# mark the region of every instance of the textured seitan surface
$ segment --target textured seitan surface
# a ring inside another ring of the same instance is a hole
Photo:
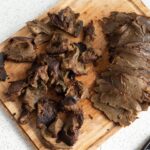
[[[146,109],[150,103],[150,93],[149,89],[150,85],[150,43],[149,45],[150,39],[150,18],[144,16],[140,16],[134,13],[130,13],[112,12],[108,18],[104,18],[102,23],[103,31],[106,37],[108,44],[111,60],[110,58],[111,63],[106,71],[98,75],[95,85],[94,89],[94,93],[91,99],[95,107],[100,110],[103,111],[106,116],[111,120],[123,126],[129,125],[133,121],[136,119],[138,112]]]

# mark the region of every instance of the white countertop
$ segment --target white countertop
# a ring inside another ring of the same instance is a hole
[[[24,26],[25,22],[26,22],[33,19],[37,16],[41,14],[47,9],[55,4],[57,0],[1,0],[0,5],[0,42],[1,42],[6,39],[19,29]],[[122,129],[104,143],[99,149],[104,150],[140,150],[140,149],[143,145],[150,137],[150,110],[146,112],[142,112],[140,115],[140,119],[138,119],[132,124],[128,127]],[[1,105],[0,106],[0,150],[31,150],[33,149],[32,145],[22,134],[13,120],[10,119],[10,115],[7,114]],[[150,0],[142,0],[146,2],[148,7],[150,7]]]

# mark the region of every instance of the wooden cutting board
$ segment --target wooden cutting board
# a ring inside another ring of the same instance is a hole
[[[104,17],[109,15],[111,11],[135,12],[139,14],[146,15],[150,15],[150,11],[138,0],[60,0],[58,4],[52,9],[45,12],[46,13],[41,16],[37,19],[42,19],[46,17],[47,12],[54,12],[66,7],[66,6],[70,6],[74,10],[81,13],[81,19],[83,19],[85,24],[89,22],[92,19],[96,23],[98,23],[98,20]],[[75,145],[71,148],[74,150],[94,150],[103,142],[110,136],[120,129],[120,127],[114,124],[110,121],[99,111],[93,108],[89,100],[82,100],[80,105],[82,106],[84,112],[85,120],[80,132],[79,138]],[[14,119],[16,122],[19,115],[20,110],[20,106],[18,102],[12,102],[8,101],[4,94],[7,90],[8,84],[9,86],[9,81],[13,81],[21,79],[25,76],[25,72],[30,66],[29,64],[23,63],[6,62],[5,66],[9,76],[9,80],[5,82],[0,82],[0,99],[2,104]],[[44,150],[46,149],[40,141],[38,133],[34,124],[33,125],[34,119],[32,120],[30,124],[22,125],[17,124],[27,136],[37,149]],[[93,46],[100,48],[104,51],[107,51],[105,47],[106,43],[99,24],[98,24],[97,32],[97,36]],[[26,27],[24,27],[12,36],[28,36],[29,33]],[[107,57],[104,57],[100,66],[101,70],[105,69],[107,65]],[[6,41],[0,44],[0,50],[1,52]],[[88,81],[92,80],[92,74],[88,77]]]

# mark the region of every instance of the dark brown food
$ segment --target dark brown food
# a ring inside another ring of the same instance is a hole
[[[60,149],[68,149],[71,147],[67,145],[63,142],[61,141],[58,141],[58,138],[53,136],[53,132],[52,134],[50,130],[49,132],[46,127],[42,127],[41,130],[40,134],[41,132],[42,141],[45,145],[47,147],[53,150]]]
[[[87,50],[87,45],[86,44],[82,42],[77,42],[79,43],[73,43],[79,48],[80,52],[88,51]]]
[[[14,37],[10,39],[9,39],[5,47],[4,48],[4,54],[6,55],[7,59],[19,62],[32,62],[35,58],[36,56],[36,52],[35,47],[33,41],[33,39],[26,37]]]
[[[39,101],[38,100],[37,107],[37,125],[40,129],[43,125],[47,127],[53,122],[56,117],[57,111],[57,110],[55,102],[49,99],[43,98]]]
[[[35,38],[34,37],[34,42],[37,46],[38,45],[45,43],[49,41],[51,37],[51,32],[52,32],[49,26],[41,21],[35,20],[27,22],[27,26],[29,30],[33,35]]]
[[[80,62],[79,59],[79,58],[81,54],[79,47],[75,44],[72,44],[72,51],[69,51],[66,55],[66,56],[63,60],[62,64],[62,68],[64,68],[68,70],[72,70],[76,75],[82,75],[87,74],[88,70],[88,68],[85,64]]]
[[[77,101],[74,97],[68,96],[66,97],[61,101],[61,105],[62,105],[65,111],[71,111],[75,112],[79,109],[77,105],[76,106],[77,102]]]
[[[100,49],[95,49],[91,47],[90,47],[88,48],[87,49],[87,50],[83,52],[80,56],[79,60],[83,63],[85,64],[93,62],[91,63],[93,63],[97,61],[97,59],[98,61],[100,57],[101,59],[102,53]]]
[[[61,131],[58,134],[58,139],[61,140],[68,145],[71,146],[76,142],[78,137],[79,131],[79,130],[81,127],[83,123],[84,117],[83,118],[83,113],[80,108],[79,108],[77,104],[77,100],[74,98],[70,96],[69,98],[69,96],[65,98],[61,101],[61,105],[63,106],[64,110],[66,113],[66,119],[64,120],[64,124]]]
[[[59,11],[58,14],[53,14],[49,13],[48,15],[50,20],[49,21],[50,24],[55,26],[74,36],[76,37],[79,36],[80,33],[83,27],[83,22],[80,20],[78,18],[80,14],[79,13],[75,13],[70,7],[66,7],[65,9]]]
[[[84,34],[83,39],[86,43],[94,41],[96,35],[95,32],[95,28],[92,20],[89,24],[88,22],[88,25],[83,28],[84,33],[83,31]]]
[[[15,97],[19,96],[24,93],[25,89],[28,85],[27,84],[24,80],[17,80],[19,81],[15,81],[11,82],[11,83],[8,89],[7,94],[9,97]]]
[[[44,34],[37,34],[39,35],[35,36],[34,43],[37,45],[41,45],[46,43],[50,41],[50,35]]]
[[[31,71],[29,74],[28,78],[28,82],[32,87],[37,88],[40,81],[44,82],[42,83],[47,83],[49,79],[48,72],[48,66],[46,65],[42,65],[44,66],[40,66],[36,67],[32,70]]]
[[[79,135],[79,130],[81,127],[83,123],[83,116],[82,112],[78,111],[77,114],[70,112],[68,113],[66,121],[65,120],[63,128],[60,132],[59,135],[59,139],[63,141],[65,143],[70,146],[74,146],[72,145],[77,141],[78,133]]]
[[[64,123],[65,118],[66,120],[65,116],[66,117],[64,112],[59,112],[56,117],[54,122],[50,124],[49,128],[48,126],[48,130],[52,135],[52,137],[58,138],[58,135],[61,130],[62,130]]]
[[[61,54],[69,50],[70,48],[71,47],[68,39],[63,37],[64,36],[60,33],[54,32],[46,49],[46,50],[48,53],[53,55],[54,54]]]
[[[53,57],[46,55],[41,55],[39,58],[39,60],[37,60],[38,63],[44,65],[44,64],[48,66],[47,71],[49,79],[49,83],[52,84],[59,80],[60,76],[60,61],[58,60],[54,57]]]
[[[50,35],[51,34],[51,30],[49,26],[42,22],[37,20],[35,20],[27,22],[27,26],[30,31],[33,35],[44,34]]]
[[[81,110],[79,109],[75,110],[73,109],[69,111],[67,111],[66,109],[61,112],[62,110],[58,112],[56,117],[54,121],[50,124],[48,128],[45,128],[43,125],[41,129],[41,134],[43,138],[47,145],[48,145],[55,148],[68,148],[67,145],[72,146],[76,141],[78,137],[79,131],[83,123],[83,114]],[[60,142],[63,141],[64,143]],[[57,145],[55,144],[60,143]]]
[[[95,107],[103,111],[109,119],[123,126],[129,125],[133,121],[135,120],[139,111],[145,110],[150,103],[150,92],[149,88],[150,88],[149,84],[150,74],[149,75],[150,69],[150,43],[149,45],[150,39],[150,26],[149,24],[150,18],[142,16],[137,15],[133,13],[125,13],[113,12],[109,18],[104,18],[103,23],[103,29],[107,39],[108,39],[108,47],[112,55],[113,60],[111,64],[107,70],[98,76],[94,89],[95,93],[93,97],[92,96],[92,101]]]
[[[102,51],[100,49],[96,49],[92,47],[94,41],[96,36],[95,29],[93,21],[91,21],[84,27],[83,32],[84,30],[83,35],[84,46],[83,44],[78,45],[81,46],[79,47],[85,50],[82,50],[82,54],[81,54],[79,59],[80,59],[81,62],[86,64],[88,63],[92,63],[90,62],[94,63],[101,58],[102,54]]]
[[[0,53],[0,81],[5,81],[7,77],[6,71],[4,67],[4,57],[5,57],[3,53]]]
[[[27,109],[25,104],[22,104],[21,110],[22,108],[21,113],[19,118],[19,122],[22,124],[25,124],[29,122],[30,118],[30,114],[31,114]]]
[[[74,80],[66,78],[64,78],[64,83],[66,88],[65,89],[65,96],[68,97],[69,96],[70,98],[70,96],[75,98],[76,100],[81,98],[81,97],[83,93],[83,84],[80,82],[74,79]]]
[[[102,51],[100,49],[96,49],[92,47],[91,48],[92,41],[90,42],[86,42],[89,44],[86,44],[82,42],[77,43],[73,43],[76,44],[74,45],[78,47],[80,51],[80,55],[78,59],[79,61],[80,62],[84,64],[93,63],[101,58],[102,54]]]
[[[37,108],[35,107],[37,102],[43,97],[47,94],[47,89],[46,85],[42,84],[37,87],[39,88],[28,87],[26,90],[24,95],[22,99],[23,102],[26,106],[27,110],[31,112],[35,110]]]

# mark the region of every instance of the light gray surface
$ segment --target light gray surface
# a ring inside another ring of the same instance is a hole
[[[0,3],[0,42],[1,42],[10,36],[19,29],[24,26],[25,22],[26,22],[33,19],[40,14],[45,10],[54,4],[55,4],[56,0],[1,0]],[[144,143],[150,136],[150,109],[148,112],[144,112],[140,114],[140,119],[136,120],[133,124],[126,128],[121,130],[104,143],[101,147],[101,150],[140,150],[140,148]],[[22,134],[18,129],[16,124],[4,110],[0,105],[0,150],[31,150],[33,149],[32,145]],[[150,7],[150,0],[143,0],[147,2]]]

